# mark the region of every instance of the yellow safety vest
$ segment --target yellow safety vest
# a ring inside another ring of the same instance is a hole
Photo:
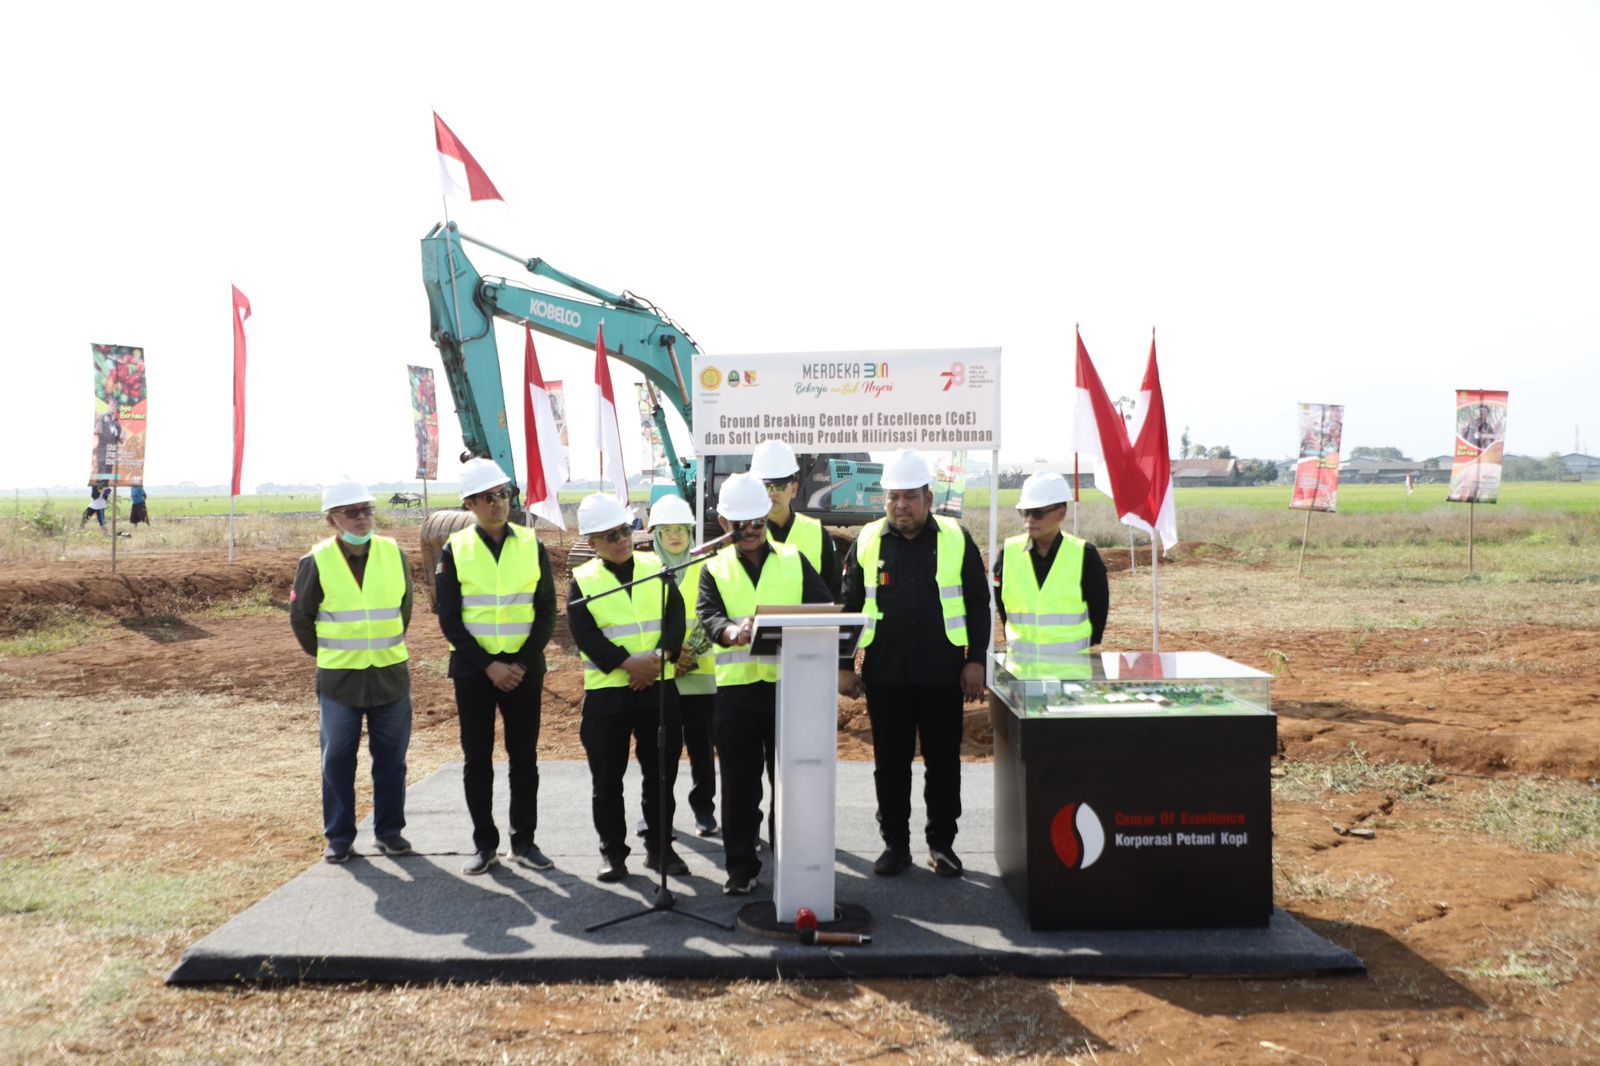
[[[324,597],[316,615],[317,667],[324,669],[355,670],[395,665],[408,660],[401,606],[409,584],[397,543],[392,537],[372,536],[361,584],[357,584],[351,567],[334,537],[315,544],[312,555]]]
[[[1028,534],[1024,533],[1008,538],[1004,543],[1001,600],[1006,612],[1005,627],[1008,655],[1017,662],[1070,663],[1089,649],[1093,629],[1081,589],[1085,542],[1065,533],[1041,590],[1030,557]]]
[[[626,594],[615,594],[594,600],[586,605],[602,636],[635,655],[658,648],[662,631],[661,588],[657,581],[632,586]],[[573,570],[573,578],[585,597],[594,596],[619,587],[620,583],[598,556]],[[629,674],[621,666],[609,672],[603,671],[579,651],[584,667],[584,690],[629,687]],[[634,564],[634,580],[640,580],[662,569],[654,554],[636,553],[632,557]],[[665,677],[671,679],[674,675],[673,666],[668,662]]]
[[[733,546],[722,548],[705,566],[716,582],[723,601],[725,614],[729,619],[740,619],[754,614],[758,605],[790,605],[802,603],[804,593],[804,571],[800,552],[786,544],[771,544],[769,553],[762,566],[757,584],[752,584]],[[778,657],[752,655],[749,645],[723,647],[714,639],[717,688],[755,683],[761,681],[776,682],[778,678]]]
[[[943,516],[934,516],[937,532],[936,557],[936,577],[946,636],[953,645],[965,648],[968,644],[967,620],[962,585],[962,568],[965,552],[965,538],[959,522]],[[869,620],[858,646],[867,647],[873,642],[877,623],[883,616],[877,597],[881,543],[889,521],[885,517],[863,526],[856,543],[857,560],[862,569],[865,595],[863,610]]]
[[[773,536],[769,524],[768,537],[770,543],[785,543],[799,551],[821,575],[822,569],[822,537],[826,535],[820,522],[813,518],[797,513],[792,513],[792,521],[786,541],[780,542]]]
[[[541,575],[537,537],[529,530],[509,523],[498,559],[480,535],[476,524],[454,532],[448,540],[462,594],[462,618],[466,629],[488,654],[513,654],[521,648],[531,633],[535,614],[534,597]]]
[[[700,559],[687,568],[680,589],[685,607],[686,625],[685,636],[686,644],[698,623],[696,607],[701,574],[705,567],[707,559]],[[716,645],[714,641],[711,648],[697,658],[693,675],[714,681],[716,660],[715,649]]]

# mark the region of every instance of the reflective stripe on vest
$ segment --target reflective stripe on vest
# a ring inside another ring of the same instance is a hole
[[[794,512],[786,541],[780,542],[772,535],[770,525],[768,531],[769,544],[785,543],[799,551],[802,556],[808,560],[820,575],[822,571],[822,539],[825,533],[820,522],[813,518]]]
[[[462,594],[462,619],[466,629],[488,654],[513,654],[523,646],[532,630],[534,618],[534,594],[541,576],[537,539],[531,531],[509,524],[497,559],[474,525],[454,532],[448,540]]]
[[[347,558],[333,537],[315,545],[312,556],[324,597],[316,616],[317,664],[320,669],[353,670],[395,665],[408,659],[400,607],[408,585],[396,540],[375,535],[370,541],[361,585],[357,584]]]
[[[625,593],[618,593],[593,600],[585,605],[603,637],[634,655],[652,650],[659,645],[662,623],[662,589],[657,581],[635,585]],[[620,587],[620,582],[598,556],[573,570],[573,580],[586,598]],[[623,667],[605,673],[580,652],[584,668],[584,690],[629,687],[629,675]],[[633,578],[639,580],[659,571],[662,566],[653,554],[635,552]],[[665,676],[669,679],[675,675],[669,662]]]
[[[937,532],[935,580],[937,584],[946,637],[954,646],[965,647],[968,642],[967,620],[962,588],[961,573],[965,552],[965,537],[958,521],[942,516],[934,516]],[[857,539],[857,559],[862,569],[865,595],[863,610],[868,619],[859,647],[869,646],[874,638],[877,622],[883,615],[877,602],[878,574],[882,540],[887,528],[887,518],[877,520],[863,527]]]
[[[796,549],[786,544],[769,544],[770,549],[761,568],[758,582],[753,585],[733,546],[721,549],[705,566],[713,576],[723,601],[725,617],[737,621],[754,614],[758,605],[793,605],[803,602],[804,588],[802,557]],[[715,646],[715,670],[718,689],[762,681],[775,682],[778,678],[778,657],[753,655],[748,646],[724,647],[719,642]]]
[[[1062,660],[1089,650],[1092,627],[1081,589],[1085,541],[1064,533],[1042,589],[1038,584],[1026,533],[1008,538],[1004,544],[1001,601],[1006,611],[1005,630],[1008,652],[1013,660]]]

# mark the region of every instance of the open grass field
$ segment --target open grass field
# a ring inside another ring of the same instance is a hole
[[[1206,648],[1272,672],[1281,750],[1273,768],[1275,899],[1298,919],[1366,960],[1368,978],[1226,981],[1047,981],[1000,975],[982,979],[607,983],[452,987],[314,986],[170,990],[160,980],[189,944],[316,861],[319,849],[316,714],[309,662],[290,638],[283,607],[295,559],[323,528],[316,518],[255,514],[238,564],[229,568],[214,519],[139,529],[111,578],[105,538],[91,531],[52,535],[14,522],[0,537],[0,1062],[786,1062],[881,1062],[1594,1063],[1600,1051],[1600,529],[1579,498],[1561,508],[1479,508],[1475,576],[1466,573],[1464,508],[1314,516],[1304,578],[1295,577],[1303,515],[1265,506],[1181,504],[1182,545],[1161,563],[1163,642],[1168,649]],[[410,764],[418,778],[459,756],[443,639],[420,612],[411,634],[417,714]],[[1133,573],[1117,526],[1084,510],[1113,572],[1108,649],[1148,648],[1151,615],[1147,549]],[[577,659],[558,633],[546,682],[541,756],[579,759]],[[841,758],[870,758],[870,731],[863,705],[845,700],[839,709]],[[969,708],[965,758],[987,759],[992,746],[983,712]],[[416,519],[386,515],[386,526],[415,558]],[[564,582],[567,538],[546,541]]]

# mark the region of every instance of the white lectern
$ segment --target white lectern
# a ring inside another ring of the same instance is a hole
[[[778,925],[791,928],[798,909],[810,908],[823,924],[835,918],[835,856],[838,660],[853,653],[867,620],[864,614],[842,614],[830,605],[819,610],[809,606],[758,608],[751,644],[753,655],[778,654],[780,671],[777,686],[776,741],[774,919]]]

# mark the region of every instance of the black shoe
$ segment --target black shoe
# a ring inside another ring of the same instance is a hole
[[[467,875],[472,876],[482,875],[499,863],[499,855],[493,851],[481,851],[474,854],[462,867],[462,872]]]
[[[964,864],[949,845],[939,847],[931,847],[928,859],[928,864],[936,874],[942,877],[953,878],[961,877],[964,872]]]
[[[531,843],[523,847],[512,847],[511,861],[516,864],[531,869],[540,871],[552,869],[554,863],[535,844]]]
[[[330,842],[325,848],[322,854],[323,860],[329,864],[345,864],[350,858],[352,853],[350,844],[337,844]]]
[[[689,868],[682,858],[674,851],[668,850],[665,859],[665,872],[670,876],[686,876],[689,872]],[[645,865],[650,870],[661,872],[662,866],[659,857],[655,853],[651,852],[646,856]]]
[[[709,813],[695,816],[695,825],[698,836],[707,837],[716,835],[719,831],[718,823],[714,815]]]
[[[606,883],[615,883],[621,881],[629,875],[623,858],[603,858],[602,864],[597,874],[597,880]]]
[[[912,864],[912,859],[908,848],[897,848],[892,846],[885,849],[875,861],[873,869],[875,874],[879,876],[894,876],[900,874]]]
[[[732,875],[726,880],[723,890],[725,895],[735,896],[751,894],[759,884],[758,875]]]
[[[413,848],[409,841],[401,835],[395,834],[388,837],[375,839],[375,847],[379,853],[388,856],[400,856],[413,854]]]

